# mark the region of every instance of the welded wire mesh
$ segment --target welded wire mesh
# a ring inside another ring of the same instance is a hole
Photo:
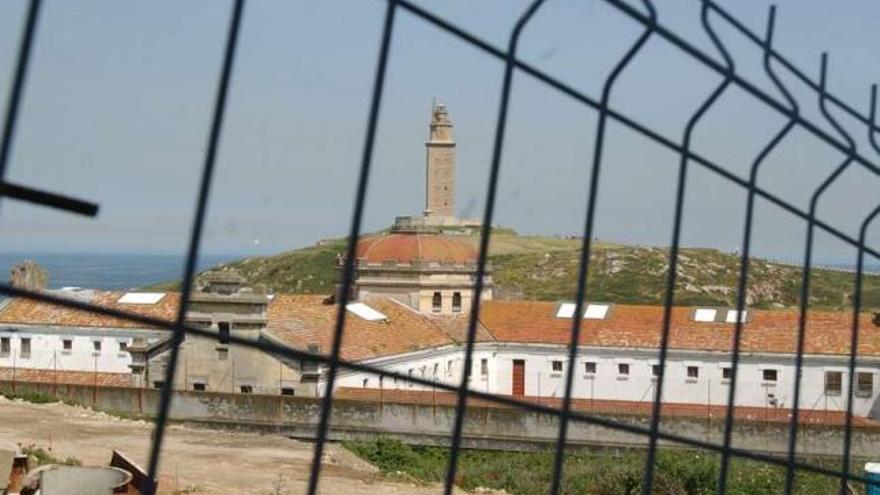
[[[847,493],[849,482],[868,482],[851,467],[853,382],[856,367],[865,255],[880,258],[879,252],[865,245],[868,229],[880,211],[880,205],[861,221],[857,239],[817,217],[816,208],[823,194],[847,168],[856,166],[880,176],[876,160],[857,149],[853,140],[828,111],[842,112],[865,128],[875,152],[880,153],[875,134],[876,88],[872,88],[870,112],[866,115],[827,91],[827,59],[823,54],[820,79],[815,81],[772,47],[775,11],[771,8],[765,34],[761,37],[711,0],[699,1],[702,27],[718,53],[707,53],[658,21],[657,9],[650,0],[629,3],[619,0],[598,1],[641,25],[641,32],[605,79],[600,98],[591,96],[516,57],[519,38],[546,0],[533,0],[511,28],[507,47],[502,48],[408,0],[376,0],[385,12],[339,294],[350,294],[355,273],[355,251],[361,228],[396,18],[403,13],[451,35],[504,66],[480,238],[475,289],[466,335],[462,380],[458,386],[386,370],[340,358],[346,318],[345,297],[337,297],[336,323],[330,353],[320,354],[265,341],[229,336],[229,342],[294,359],[323,364],[327,391],[333,391],[340,369],[365,372],[455,394],[457,404],[444,489],[451,494],[462,447],[464,418],[471,398],[558,417],[559,428],[550,493],[559,493],[563,477],[568,425],[572,422],[586,423],[646,437],[648,445],[642,487],[643,493],[653,492],[658,441],[668,442],[721,454],[722,461],[716,492],[726,493],[731,458],[741,458],[786,468],[785,493],[791,493],[798,470],[839,478],[841,493]],[[570,364],[577,360],[584,300],[590,283],[588,276],[592,246],[607,124],[613,121],[679,156],[663,316],[658,332],[660,336],[659,363],[648,428],[573,408],[574,365],[567,368],[563,398],[559,408],[468,388],[487,263],[512,85],[516,77],[529,77],[599,114],[591,162],[577,286],[568,357]],[[803,462],[797,458],[801,378],[796,372],[787,456],[779,457],[732,447],[734,411],[743,322],[737,318],[731,349],[731,369],[723,441],[717,444],[662,431],[660,426],[664,378],[678,271],[677,267],[688,171],[696,165],[747,191],[737,292],[737,315],[745,310],[756,198],[778,206],[806,222],[796,358],[796,370],[803,368],[805,332],[808,315],[814,235],[818,229],[856,249],[844,442],[839,470]],[[690,117],[679,141],[675,141],[610,105],[615,83],[650,38],[666,43],[720,77],[717,86]],[[785,118],[785,123],[752,160],[748,180],[739,177],[723,165],[692,151],[693,130],[726,90],[736,88]],[[795,127],[842,153],[845,158],[812,194],[809,209],[805,211],[758,185],[757,176],[762,163]],[[5,181],[20,105],[26,89],[27,71],[39,24],[40,0],[31,0],[26,12],[6,110],[0,153],[0,191],[4,196],[94,217],[99,207],[92,203]],[[124,319],[171,332],[171,352],[149,459],[149,476],[157,476],[163,436],[167,425],[180,346],[186,335],[214,338],[212,331],[185,325],[190,293],[183,291],[176,319],[172,322],[1,284],[0,293]],[[233,0],[222,61],[181,287],[192,287],[222,129],[228,90],[234,67],[238,36],[245,13],[245,0]],[[742,34],[763,55],[763,67],[779,94],[770,94],[737,72],[735,62],[713,24],[720,22]],[[821,124],[802,116],[799,105],[777,74],[781,69],[813,91],[822,114],[838,135],[828,134]],[[330,427],[333,393],[323,394],[307,493],[316,494],[320,480],[322,455]]]

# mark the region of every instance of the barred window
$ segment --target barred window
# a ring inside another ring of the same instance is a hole
[[[873,393],[873,373],[867,372],[857,372],[857,380],[856,395],[861,396],[871,396]]]
[[[825,395],[840,395],[842,391],[842,387],[843,373],[838,371],[827,371],[825,374]]]

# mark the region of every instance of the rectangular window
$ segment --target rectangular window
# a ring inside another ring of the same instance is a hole
[[[453,366],[453,360],[448,360],[447,362],[446,369],[446,373],[447,375],[451,375],[452,374]]]
[[[29,357],[31,352],[31,338],[21,338],[21,348],[20,353],[21,357]]]
[[[699,378],[699,367],[697,366],[687,366],[687,377],[691,379],[694,379]]]
[[[224,361],[228,360],[228,354],[229,352],[227,348],[218,348],[217,350],[218,360],[220,361]]]
[[[433,376],[436,377],[438,376],[439,370],[439,363],[434,363],[433,368]]]
[[[482,360],[481,358],[481,376],[486,377],[488,376],[488,359],[483,358]]]
[[[729,380],[731,379],[732,375],[732,368],[730,367],[726,367],[722,368],[722,379]]]
[[[253,393],[253,386],[249,385],[241,385],[240,388],[240,392],[243,394],[249,394]]]
[[[121,342],[118,342],[119,350],[119,352],[127,352],[128,348],[128,343],[123,341],[119,341]]]
[[[597,367],[595,362],[585,362],[584,365],[584,370],[586,374],[595,374],[596,372],[596,367]]]
[[[221,344],[228,344],[230,341],[230,330],[231,326],[230,322],[218,322],[218,333],[219,335],[218,339]]]
[[[452,302],[452,311],[457,313],[461,312],[462,306],[462,300],[460,292],[454,292]]]
[[[71,351],[73,343],[71,339],[64,339],[62,343],[63,343],[63,350],[66,351]]]
[[[842,390],[842,381],[843,373],[838,371],[827,371],[825,374],[825,395],[840,395]]]
[[[630,372],[630,365],[627,363],[619,363],[618,366],[618,373],[619,375],[628,376]]]
[[[193,383],[193,390],[196,391],[206,391],[206,384],[204,383]]]
[[[440,312],[442,307],[442,297],[440,292],[434,292],[432,299],[432,312]]]
[[[362,388],[368,388],[369,386],[369,380],[368,378],[364,378],[362,382]]]
[[[101,341],[93,341],[93,348],[94,352],[99,352],[101,351],[102,345]]]
[[[774,369],[763,369],[762,374],[763,380],[767,382],[776,382],[778,379],[778,371]]]
[[[563,365],[562,361],[558,360],[554,360],[553,362],[552,360],[552,371],[555,373],[561,373],[563,370]]]
[[[153,388],[158,389],[160,389],[164,387],[164,382],[162,381],[154,381],[153,384]]]
[[[10,337],[3,337],[1,338],[0,339],[0,353],[5,354],[6,354],[10,353],[11,349],[11,341]]]
[[[281,389],[281,395],[284,396],[294,396],[295,394],[295,388],[285,387]]]
[[[857,382],[856,395],[861,396],[871,396],[873,393],[873,373],[867,372],[858,372],[856,376],[857,376]]]

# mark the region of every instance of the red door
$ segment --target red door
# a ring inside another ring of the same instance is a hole
[[[515,396],[524,396],[525,363],[525,360],[514,360],[513,363],[512,388],[512,394]]]

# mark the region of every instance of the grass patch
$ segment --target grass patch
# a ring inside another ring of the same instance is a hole
[[[34,444],[26,445],[19,444],[20,451],[31,459],[31,466],[39,466],[51,464],[57,464],[69,466],[81,466],[82,464],[80,460],[74,457],[69,456],[63,459],[54,456],[54,455],[51,451],[38,446]]]
[[[550,452],[512,452],[465,450],[460,453],[456,483],[463,489],[470,490],[480,487],[504,490],[513,495],[547,493],[552,479],[554,454]],[[642,474],[645,452],[633,450],[620,452],[572,452],[567,455],[562,490],[564,494],[631,495],[641,493]],[[443,482],[448,458],[448,450],[444,448],[412,446],[385,437],[366,442],[344,442],[344,446],[355,454],[377,466],[383,473],[393,476],[406,476],[424,482]],[[706,495],[715,493],[721,456],[692,451],[662,450],[658,455],[653,493],[660,495]],[[734,458],[729,472],[728,493],[734,495],[782,493],[784,485],[784,468]],[[798,473],[794,493],[806,495],[836,493],[839,486],[837,479],[810,473]],[[810,462],[837,469],[840,465],[837,460],[811,460]],[[864,493],[863,487],[858,486],[853,493]]]
[[[13,392],[11,388],[5,387],[0,389],[0,396],[2,396],[12,400],[16,399],[35,404],[44,404],[60,402],[65,402],[52,395],[37,391],[26,390],[22,391],[21,390]]]

